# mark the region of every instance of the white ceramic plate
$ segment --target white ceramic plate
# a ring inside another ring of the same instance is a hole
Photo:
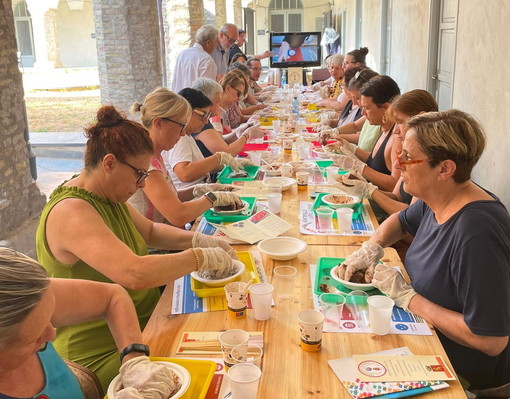
[[[209,286],[214,287],[218,287],[223,286],[232,281],[242,274],[245,269],[245,265],[241,261],[236,260],[232,261],[238,266],[238,271],[234,274],[228,277],[222,279],[214,280],[205,279],[201,277],[195,272],[191,272],[191,277],[200,282]]]
[[[213,212],[219,215],[235,215],[240,214],[249,209],[250,204],[245,201],[241,201],[243,202],[243,207],[239,209],[233,210],[216,210],[216,208],[212,208]]]
[[[155,363],[163,365],[171,369],[178,377],[180,381],[181,385],[180,389],[172,396],[168,399],[177,399],[181,397],[185,394],[189,387],[191,382],[191,378],[190,374],[187,369],[186,369],[180,365],[167,361],[152,361]],[[120,375],[117,375],[112,381],[109,386],[107,391],[108,399],[115,399],[117,391],[121,389]]]
[[[275,184],[276,183],[281,183],[282,185],[282,190],[284,191],[288,189],[294,184],[296,183],[296,180],[292,178],[286,177],[269,177],[271,178],[264,179],[262,183],[267,187],[271,187],[270,186]]]
[[[351,290],[357,290],[368,291],[374,289],[374,286],[371,284],[356,283],[343,280],[338,277],[337,272],[339,265],[338,265],[333,268],[332,268],[330,273],[332,278],[344,285],[347,288]]]
[[[339,208],[346,207],[351,208],[353,207],[361,201],[362,200],[358,197],[346,194],[329,194],[322,197],[322,201],[328,205],[333,208]],[[347,197],[350,199],[348,203],[337,203],[332,200],[336,197]]]
[[[299,239],[291,237],[276,237],[262,240],[258,243],[257,247],[259,251],[267,255],[272,259],[277,260],[289,260],[293,259],[298,255],[306,250],[307,244],[303,241]]]

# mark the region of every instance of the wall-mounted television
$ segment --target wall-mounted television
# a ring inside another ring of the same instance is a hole
[[[278,33],[270,32],[270,50],[274,51],[274,56],[270,58],[270,67],[274,68],[303,67],[320,66],[322,58],[321,55],[321,32],[298,32]]]

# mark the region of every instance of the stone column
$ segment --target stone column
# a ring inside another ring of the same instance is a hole
[[[57,19],[57,9],[49,9],[45,14],[45,27],[47,44],[48,58],[49,62],[53,64],[57,68],[61,68],[62,64],[60,58],[60,54],[58,38]]]
[[[0,246],[8,246],[21,251],[31,256],[35,256],[35,232],[41,210],[45,203],[45,197],[40,192],[31,176],[29,166],[29,156],[24,134],[28,131],[21,75],[18,66],[13,13],[10,0],[0,0],[0,31],[2,35],[0,42]]]
[[[242,5],[241,0],[233,0],[234,21],[234,23],[238,28],[239,29],[243,29],[242,16]]]
[[[175,68],[175,61],[179,53],[184,49],[189,47],[194,44],[194,39],[196,32],[204,23],[204,7],[203,0],[163,0],[163,15],[165,35],[165,47],[167,74],[167,80],[169,88],[172,81],[172,75]]]
[[[127,112],[134,101],[142,101],[147,94],[162,84],[159,31],[156,1],[124,0],[94,0],[93,8],[95,21],[98,62],[98,68],[101,91],[101,103],[106,104],[112,104],[120,110]]]
[[[215,0],[215,8],[216,22],[216,26],[219,28],[227,22],[226,1],[227,0]]]
[[[54,62],[50,62],[48,51],[48,39],[46,31],[46,20],[45,16],[47,11],[58,8],[58,0],[26,0],[28,11],[31,13],[35,55],[36,61],[34,65],[35,68],[46,69],[54,67]],[[57,37],[56,32],[52,36]]]

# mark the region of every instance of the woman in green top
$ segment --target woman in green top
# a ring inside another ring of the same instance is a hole
[[[153,145],[147,131],[140,124],[126,119],[111,106],[104,106],[97,112],[97,123],[85,130],[88,138],[85,154],[85,168],[81,174],[66,182],[54,191],[42,213],[36,239],[38,260],[48,271],[50,277],[78,278],[104,282],[115,282],[125,287],[133,300],[141,327],[145,326],[159,298],[158,287],[195,270],[221,270],[232,265],[232,259],[236,254],[225,241],[150,221],[124,202],[138,189],[144,187],[147,172],[153,152]],[[116,346],[105,322],[95,321],[58,329],[55,347],[62,356],[85,366],[96,372],[105,389],[118,371],[120,364]],[[183,252],[161,255],[148,255],[147,246],[160,249],[179,250]],[[189,112],[169,122],[185,126],[190,116]]]

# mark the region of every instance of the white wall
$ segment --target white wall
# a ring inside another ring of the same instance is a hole
[[[380,35],[381,29],[381,5],[379,1],[364,1],[362,11],[362,34],[361,47],[366,47],[370,50],[366,58],[367,66],[379,72],[380,59],[381,55]]]
[[[84,2],[82,11],[71,11],[66,2],[60,2],[57,12],[57,23],[60,57],[63,67],[97,67],[97,61],[96,40],[90,36],[95,32],[92,6],[92,2]]]
[[[510,136],[508,132],[510,125],[510,76],[508,69],[510,62],[510,54],[508,42],[510,35],[510,2],[506,0],[492,0],[488,2],[481,2],[477,0],[461,0],[459,4],[455,76],[453,92],[453,107],[473,114],[479,118],[486,130],[488,141],[486,149],[474,171],[474,180],[500,197],[503,203],[510,209],[510,179],[507,167],[510,150]]]
[[[402,92],[418,88],[426,88],[427,74],[426,76],[428,57],[430,0],[393,0],[392,15],[391,49],[390,64],[390,75],[399,85]]]

